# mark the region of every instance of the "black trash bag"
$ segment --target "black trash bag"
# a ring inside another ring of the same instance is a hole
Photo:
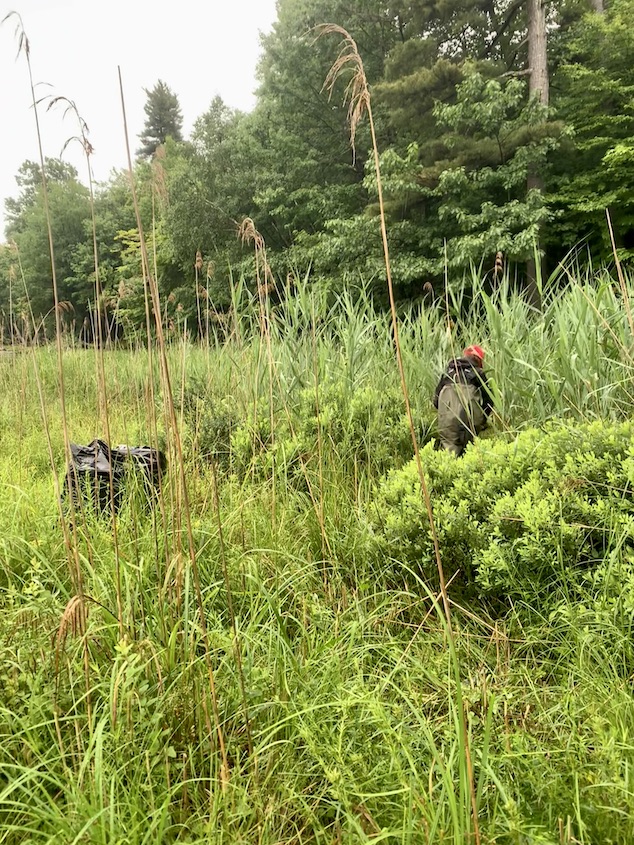
[[[103,440],[96,439],[87,445],[70,444],[71,452],[71,461],[68,466],[65,481],[65,491],[72,499],[76,507],[80,507],[80,497],[91,503],[97,511],[119,511],[122,502],[126,475],[130,469],[140,469],[147,496],[159,490],[160,478],[166,466],[165,454],[148,446],[138,447],[119,446],[113,449]]]
[[[117,460],[126,461],[140,471],[140,476],[143,481],[145,491],[149,497],[160,490],[160,480],[166,468],[166,458],[163,452],[148,446],[132,447],[125,445],[119,445],[112,451]]]
[[[110,510],[114,504],[115,511],[120,507],[122,495],[121,487],[125,472],[123,456],[113,454],[108,444],[104,440],[96,439],[87,445],[71,444],[71,460],[68,466],[65,481],[65,490],[70,496],[76,507],[80,507],[82,499],[91,503],[98,511]]]

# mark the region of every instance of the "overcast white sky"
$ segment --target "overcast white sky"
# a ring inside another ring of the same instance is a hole
[[[96,180],[106,179],[113,167],[125,167],[126,158],[117,71],[120,65],[123,79],[132,155],[138,144],[137,136],[144,124],[145,88],[151,88],[160,77],[178,95],[184,119],[184,131],[187,136],[195,119],[205,111],[217,93],[228,105],[248,111],[254,105],[255,69],[260,52],[260,32],[268,32],[276,17],[275,0],[153,0],[0,0],[0,21],[11,11],[20,12],[30,44],[34,81],[52,86],[39,85],[38,95],[62,95],[75,101],[89,128],[95,152],[92,161]],[[25,159],[38,160],[37,144],[25,56],[16,57],[18,43],[14,34],[16,19],[12,18],[0,26],[0,90],[2,94],[2,131],[0,135],[0,242],[4,239],[4,198],[16,195],[15,173]],[[66,139],[77,133],[76,123],[69,115],[64,121],[61,109],[45,113],[45,105],[40,112],[45,155],[58,157]],[[85,163],[79,147],[73,143],[63,156],[77,167],[81,180],[85,180]]]

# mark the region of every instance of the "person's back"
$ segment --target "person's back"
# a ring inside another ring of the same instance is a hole
[[[459,457],[468,445],[486,426],[487,419],[493,408],[492,398],[488,388],[486,375],[483,369],[484,352],[480,346],[469,346],[463,352],[463,356],[450,361],[437,386],[434,397],[434,405],[438,411],[438,429],[440,441],[443,448]]]

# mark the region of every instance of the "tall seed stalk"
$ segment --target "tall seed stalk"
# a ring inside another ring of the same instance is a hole
[[[200,624],[212,703],[214,726],[222,761],[221,784],[224,790],[229,777],[229,764],[220,719],[214,669],[211,660],[208,632],[192,526],[182,446],[172,391],[162,320],[158,287],[155,277],[150,271],[149,257],[142,224],[137,194],[134,180],[122,77],[120,68],[118,68],[119,84],[127,159],[131,191],[139,235],[145,289],[150,293],[157,335],[160,368],[168,414],[168,422],[171,429],[176,451],[181,495],[186,524],[190,561],[200,620]],[[146,295],[146,315],[149,315],[149,302]],[[151,345],[151,335],[148,323],[148,344]]]
[[[29,84],[35,124],[41,173],[42,193],[45,214],[51,271],[56,333],[56,346],[60,405],[66,465],[70,465],[71,453],[66,410],[61,316],[62,308],[58,293],[55,253],[48,192],[48,187],[39,118],[38,105],[33,78],[29,40],[20,14],[12,10],[3,19],[2,24],[14,17],[17,19],[15,33],[18,39],[18,55],[23,54],[27,65]],[[79,629],[83,635],[84,673],[86,688],[86,700],[89,725],[92,725],[91,713],[90,674],[89,658],[86,637],[86,606],[82,573],[74,518],[72,537],[62,504],[61,489],[47,424],[46,408],[40,390],[40,397],[44,422],[47,429],[47,439],[55,492],[71,576],[79,602],[80,623]],[[72,495],[70,496],[71,506],[74,511]]]
[[[202,253],[197,249],[194,265],[195,273],[195,286],[197,311],[198,329],[198,337],[199,341],[202,340],[203,332],[202,312],[201,311],[200,300],[201,292],[199,280],[199,275],[203,268],[203,264]]]
[[[606,215],[609,234],[620,286],[629,326],[631,334],[634,338],[634,322],[631,310],[629,295],[617,249],[609,209],[606,208]]]
[[[316,29],[319,38],[333,33],[341,38],[340,50],[325,79],[323,87],[331,97],[338,81],[348,70],[352,74],[345,90],[344,101],[348,103],[348,118],[350,129],[350,142],[354,154],[357,128],[364,114],[367,113],[370,130],[379,204],[381,234],[389,298],[394,345],[401,385],[420,484],[431,532],[442,597],[448,640],[453,657],[456,674],[457,707],[459,711],[471,801],[476,845],[481,845],[476,796],[472,763],[465,716],[460,687],[460,675],[451,616],[451,609],[429,490],[422,464],[406,379],[399,337],[399,327],[393,287],[379,154],[369,88],[362,59],[355,41],[347,30],[335,24],[320,24]]]
[[[318,516],[321,529],[322,545],[322,557],[326,556],[325,534],[325,501],[324,478],[324,459],[322,437],[322,425],[320,408],[319,375],[319,367],[317,343],[316,322],[314,303],[314,298],[311,298],[311,342],[312,350],[316,420],[316,429],[319,482],[319,511]]]
[[[102,309],[103,299],[100,278],[100,271],[95,212],[94,181],[91,163],[91,156],[94,151],[88,136],[89,130],[86,122],[79,113],[76,103],[68,98],[61,96],[52,99],[49,103],[49,109],[58,104],[65,105],[64,116],[71,113],[77,121],[79,134],[66,140],[62,153],[72,140],[78,141],[85,156],[90,205],[94,272],[95,276],[95,313],[96,333],[95,352],[99,407],[103,419],[107,444],[111,444],[111,439],[104,356],[103,352]],[[118,538],[117,516],[115,506],[114,476],[111,470],[109,477],[110,493],[110,504],[115,562],[115,578],[118,624],[120,640],[124,635],[123,603],[121,577],[121,562]],[[95,332],[93,328],[93,342]]]
[[[151,166],[152,180],[152,245],[153,279],[158,279],[157,231],[156,222],[156,211],[157,201],[167,203],[167,189],[163,161],[165,153],[163,146],[158,146]],[[180,488],[175,489],[173,483],[169,489],[174,536],[176,540],[176,570],[175,579],[176,612],[180,615],[182,603],[182,586],[184,578],[183,567],[182,528],[182,511],[180,503]],[[150,412],[148,415],[152,424],[152,437],[158,449],[158,432],[156,422],[154,389],[153,378],[150,374]],[[164,501],[164,489],[161,485],[159,498],[164,529],[167,525]],[[150,373],[152,374],[152,338],[148,334],[148,357]],[[167,396],[164,394],[164,418],[170,421],[170,412]],[[150,305],[146,293],[146,319],[150,319]],[[182,640],[186,650],[187,639],[186,634]],[[166,556],[166,566],[170,566],[169,556]],[[144,280],[144,287],[147,292],[147,284]],[[167,319],[167,311],[164,318]],[[184,329],[186,334],[186,323]]]
[[[17,18],[16,33],[18,40],[18,55],[23,54],[27,65],[31,98],[35,122],[42,181],[42,192],[45,214],[51,271],[56,331],[56,343],[62,424],[66,458],[68,462],[71,456],[66,411],[63,360],[61,314],[62,310],[58,294],[55,254],[49,203],[47,180],[39,119],[38,104],[36,97],[30,55],[30,43],[25,31],[22,19],[18,12],[13,11],[4,16],[2,24],[13,17]],[[70,533],[60,505],[60,513],[69,560],[74,562],[75,569],[73,574],[77,593],[83,595],[82,578],[77,550],[71,551]],[[56,497],[60,500],[60,488],[59,481],[54,461],[53,469]]]
[[[256,280],[259,306],[260,322],[260,343],[264,340],[267,352],[269,399],[269,407],[272,466],[271,480],[272,486],[272,523],[274,530],[276,525],[276,478],[275,441],[275,427],[273,397],[274,363],[271,344],[269,298],[269,293],[274,285],[274,279],[267,259],[265,242],[251,218],[245,218],[239,226],[239,236],[243,243],[253,244],[255,260]]]

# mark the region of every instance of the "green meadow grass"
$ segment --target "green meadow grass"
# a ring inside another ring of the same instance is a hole
[[[70,439],[84,444],[105,433],[106,414],[112,442],[165,447],[170,463],[158,504],[148,509],[139,490],[131,490],[116,521],[92,512],[89,502],[62,525],[47,442],[61,483],[66,468],[56,353],[51,349],[6,349],[0,360],[0,843],[364,843],[476,843],[464,724],[467,730],[481,843],[631,843],[634,839],[633,581],[629,574],[630,529],[607,543],[603,581],[553,582],[547,600],[498,603],[452,591],[453,642],[436,593],[417,567],[377,552],[375,502],[385,471],[405,465],[413,452],[401,433],[398,377],[388,322],[362,290],[357,298],[305,291],[270,314],[270,354],[248,310],[233,315],[229,335],[198,346],[172,337],[167,353],[183,458],[185,500],[159,363],[143,348],[104,350],[105,392],[100,386],[96,351],[70,347],[64,351],[66,415]],[[443,308],[402,314],[401,343],[414,412],[422,440],[434,436],[431,394],[446,359],[469,341],[484,345],[499,414],[477,450],[494,438],[512,443],[518,432],[560,419],[573,426],[599,420],[607,425],[630,417],[632,391],[632,331],[621,293],[607,274],[561,285],[536,316],[506,285],[492,296],[479,289],[452,331]]]

